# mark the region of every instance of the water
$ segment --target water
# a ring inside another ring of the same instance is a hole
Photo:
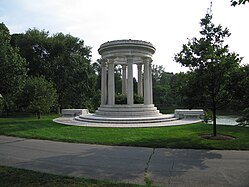
[[[241,116],[230,115],[226,116],[220,115],[218,115],[216,119],[216,123],[219,125],[236,125],[239,124],[235,121]],[[212,124],[212,121],[211,121],[209,122],[208,123],[208,124]]]

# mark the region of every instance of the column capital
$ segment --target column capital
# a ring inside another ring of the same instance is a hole
[[[114,64],[114,58],[109,58],[108,60],[107,58],[107,63],[110,64]]]
[[[152,61],[152,59],[148,57],[143,57],[145,58],[142,58],[144,63],[151,63]]]
[[[140,69],[142,68],[142,64],[140,62],[138,65],[137,63],[137,68]]]
[[[106,61],[101,61],[101,66],[102,68],[106,68],[106,64],[107,65]]]

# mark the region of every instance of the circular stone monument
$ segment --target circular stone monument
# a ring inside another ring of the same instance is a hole
[[[164,115],[159,112],[153,103],[152,78],[152,70],[151,66],[152,62],[152,56],[155,52],[155,47],[149,42],[138,40],[117,40],[113,41],[109,41],[101,45],[98,51],[101,56],[101,105],[98,109],[95,114],[81,115],[74,118],[78,121],[92,123],[110,123],[121,124],[144,123],[155,123],[175,120],[174,115]],[[122,94],[127,96],[127,104],[115,104],[115,87],[114,70],[116,65],[122,66]],[[143,104],[134,104],[134,99],[133,78],[134,66],[137,70],[138,82],[138,90],[136,94],[143,98]]]

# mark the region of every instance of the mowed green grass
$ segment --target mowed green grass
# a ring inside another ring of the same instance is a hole
[[[4,187],[12,187],[16,186],[21,187],[55,187],[69,187],[67,186],[74,187],[126,187],[138,187],[141,185],[130,184],[111,182],[107,181],[95,180],[79,178],[70,177],[54,175],[21,169],[17,169],[9,167],[0,166],[0,179],[1,183],[0,186]]]
[[[4,135],[39,139],[43,139],[59,141],[93,144],[113,145],[132,146],[137,146],[159,148],[182,148],[205,149],[224,149],[245,150],[249,150],[249,128],[233,126],[218,126],[218,133],[237,137],[233,140],[208,140],[200,137],[201,134],[205,134],[212,133],[212,126],[202,123],[179,126],[146,128],[103,128],[83,127],[60,125],[51,121],[58,116],[43,116],[40,120],[34,117],[22,118],[0,118],[0,135]]]

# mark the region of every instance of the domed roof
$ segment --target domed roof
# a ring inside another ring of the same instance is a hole
[[[102,55],[102,58],[106,58],[116,56],[135,56],[146,57],[150,57],[154,54],[156,49],[155,48],[150,42],[148,42],[140,40],[134,40],[128,39],[130,40],[119,40],[109,41],[102,44],[98,50],[99,54]]]

